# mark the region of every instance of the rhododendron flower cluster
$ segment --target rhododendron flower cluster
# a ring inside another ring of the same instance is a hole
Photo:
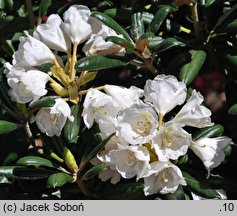
[[[28,103],[32,104],[48,93],[47,82],[51,86],[50,90],[63,99],[58,99],[54,107],[48,108],[42,108],[36,115],[36,122],[41,132],[45,133],[49,136],[60,135],[67,118],[72,121],[70,108],[66,101],[77,104],[80,100],[78,92],[81,86],[92,80],[96,76],[92,73],[82,72],[79,77],[76,76],[75,65],[78,45],[87,41],[82,49],[85,55],[103,55],[105,53],[124,55],[125,49],[118,45],[105,41],[105,37],[113,35],[119,36],[114,31],[95,18],[90,16],[91,12],[89,8],[83,5],[73,5],[63,14],[63,21],[58,14],[54,14],[50,15],[45,23],[38,25],[32,36],[25,30],[25,36],[20,37],[20,43],[18,49],[13,56],[13,60],[11,65],[9,62],[5,63],[5,72],[10,89],[9,94],[12,101],[22,104]],[[58,51],[67,53],[68,58],[65,65],[60,56],[56,55]],[[49,70],[45,72],[41,69],[47,64],[51,65]]]
[[[106,137],[114,133],[115,134],[106,145],[104,150],[95,158],[92,161],[93,165],[103,163],[107,166],[107,170],[99,174],[99,178],[103,181],[107,180],[111,178],[111,183],[116,183],[122,178],[131,178],[136,177],[136,180],[143,179],[145,184],[144,191],[145,195],[150,195],[158,192],[162,194],[174,193],[179,185],[186,185],[186,182],[179,167],[174,162],[186,154],[189,148],[203,161],[204,165],[209,172],[224,160],[224,148],[232,141],[228,137],[208,138],[201,138],[195,141],[192,140],[192,135],[185,130],[185,126],[200,128],[211,126],[211,111],[202,105],[203,99],[202,95],[194,90],[188,100],[186,85],[178,81],[174,76],[158,75],[152,80],[147,80],[144,90],[137,88],[133,86],[128,89],[123,87],[107,85],[104,88],[105,93],[94,89],[89,90],[84,102],[83,116],[85,124],[89,129],[92,126],[94,121],[98,124],[102,137]],[[171,117],[167,117],[167,114],[173,110],[176,106],[181,106],[180,110]]]

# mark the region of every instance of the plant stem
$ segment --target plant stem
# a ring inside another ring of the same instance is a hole
[[[135,51],[134,50],[134,54],[138,56],[144,63],[144,65],[148,70],[154,74],[155,74],[156,70],[152,63],[149,59],[144,58],[143,55],[142,56],[139,52]]]
[[[76,182],[82,193],[87,197],[89,197],[91,194],[86,187],[85,183],[78,177],[77,178]]]
[[[57,68],[61,68],[56,58],[54,59],[54,63]]]
[[[34,28],[35,21],[34,23],[35,20],[33,10],[32,0],[26,0],[25,3],[26,1],[26,5],[29,18],[29,22],[30,28]]]
[[[163,125],[164,124],[163,120],[164,116],[162,113],[159,113],[159,126]]]
[[[86,89],[88,90],[83,90],[79,91],[79,94],[82,95],[87,94],[87,93],[90,89]],[[103,90],[105,86],[98,86],[100,87],[91,88],[91,89],[102,90]]]
[[[26,122],[24,126],[24,129],[27,135],[29,142],[33,147],[36,151],[37,149],[36,144],[33,136],[28,122]]]
[[[192,14],[192,18],[194,27],[195,34],[198,40],[201,41],[202,39],[200,25],[198,13],[197,3],[195,2],[190,5]]]
[[[71,61],[70,70],[70,77],[72,81],[75,79],[76,72],[74,66],[75,68],[75,64],[77,60],[77,55],[76,57],[77,53],[77,50],[78,44],[79,43],[75,42],[73,44],[73,53]]]

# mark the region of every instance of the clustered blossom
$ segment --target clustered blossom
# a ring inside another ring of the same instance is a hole
[[[174,193],[180,185],[187,185],[179,167],[174,162],[187,153],[188,149],[192,150],[202,161],[207,170],[209,175],[211,170],[219,165],[224,159],[224,148],[232,141],[228,137],[208,138],[201,138],[194,141],[191,134],[187,132],[185,126],[200,128],[211,126],[211,111],[202,104],[204,97],[193,89],[191,96],[187,100],[187,89],[185,84],[177,80],[175,76],[158,75],[152,80],[147,80],[143,90],[133,86],[129,88],[111,85],[104,85],[103,92],[96,89],[88,89],[83,105],[82,117],[87,128],[91,128],[95,121],[98,125],[103,139],[113,134],[103,150],[90,162],[94,164],[105,164],[107,169],[99,174],[99,178],[103,181],[110,180],[114,184],[118,183],[121,178],[134,178],[144,180],[144,195]],[[56,14],[50,15],[46,23],[38,25],[32,36],[27,32],[20,39],[18,50],[14,53],[12,63],[6,63],[4,72],[10,87],[9,94],[12,101],[22,104],[32,104],[52,90],[58,97],[53,106],[40,108],[30,120],[35,122],[41,132],[45,133],[49,136],[60,136],[61,132],[67,121],[74,121],[68,101],[77,104],[80,100],[78,92],[81,86],[93,77],[93,72],[82,71],[79,77],[76,76],[75,67],[77,56],[77,45],[84,43],[82,50],[86,56],[95,55],[125,55],[125,48],[106,40],[106,37],[111,36],[123,37],[92,16],[89,8],[83,5],[73,5],[63,14],[63,20]],[[178,106],[182,106],[177,114],[171,118],[166,115]],[[56,53],[63,52],[67,54],[68,58],[66,64]],[[44,65],[51,65],[48,74],[41,69]],[[150,53],[144,51],[143,56],[150,56]]]
[[[173,163],[181,156],[185,155],[189,148],[202,160],[209,174],[211,170],[220,164],[224,159],[224,148],[232,141],[228,137],[208,138],[201,138],[195,141],[192,140],[192,136],[185,130],[185,126],[201,128],[213,125],[211,121],[211,111],[202,104],[203,98],[200,93],[193,90],[191,95],[186,102],[187,92],[186,85],[178,81],[174,76],[158,75],[152,80],[147,80],[144,90],[132,86],[129,89],[122,87],[110,85],[106,85],[104,89],[105,93],[94,89],[89,90],[83,105],[84,107],[82,115],[84,119],[85,124],[89,129],[95,121],[100,128],[102,139],[114,133],[112,137],[106,145],[104,150],[91,161],[94,164],[104,163],[108,169],[100,173],[99,177],[103,182],[111,178],[111,183],[115,184],[122,178],[128,178],[144,179],[144,191],[145,195],[149,195],[157,193],[165,194],[175,192],[179,185],[187,185],[180,168]],[[171,118],[167,118],[166,114],[173,110],[177,105],[182,106],[179,112]]]
[[[68,97],[71,102],[78,103],[78,86],[75,84],[72,85],[75,77],[74,65],[76,60],[76,46],[85,42],[84,46],[82,50],[86,56],[91,55],[102,55],[107,54],[124,55],[125,49],[118,45],[105,41],[106,36],[120,36],[111,29],[95,18],[90,16],[91,12],[89,8],[83,5],[72,5],[63,15],[63,21],[58,14],[53,14],[48,17],[47,22],[37,26],[32,36],[25,30],[25,36],[20,37],[20,43],[18,49],[14,54],[12,63],[5,63],[5,72],[8,84],[10,86],[9,95],[12,101],[23,104],[35,102],[48,93],[47,83],[50,82],[50,86],[57,95],[63,97]],[[69,105],[62,99],[58,99],[54,107],[40,109],[36,116],[36,122],[41,132],[45,133],[49,136],[60,135],[67,119],[72,120],[70,117],[71,113]],[[62,59],[56,54],[58,51],[63,52],[68,54],[68,61],[64,64]],[[52,66],[47,73],[41,71],[42,67],[47,64],[51,64]],[[84,79],[88,79],[87,73],[83,72],[83,76],[81,76],[78,82]],[[71,58],[72,48],[74,53]],[[57,109],[58,105],[62,108]]]

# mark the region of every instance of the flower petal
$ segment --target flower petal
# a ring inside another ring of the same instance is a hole
[[[159,131],[157,135],[152,141],[152,147],[154,147],[155,151],[158,156],[159,160],[165,162],[169,160],[174,160],[178,159],[178,157],[186,154],[189,146],[192,140],[191,135],[189,134],[178,125],[176,124],[168,123],[159,127]]]
[[[151,164],[151,168],[149,174],[149,175],[144,178],[145,187],[144,188],[144,192],[146,196],[158,193],[158,192],[162,194],[173,193],[176,191],[179,185],[186,185],[186,182],[179,168],[173,164],[169,162],[166,163],[162,162],[154,162]]]
[[[153,103],[154,106],[159,115],[164,115],[173,109],[175,106],[183,104],[186,98],[186,86],[183,82],[179,82],[176,77],[169,75],[170,76],[162,75],[157,75],[154,80],[148,80],[144,88],[145,101]]]
[[[211,113],[212,112],[200,103],[202,103],[204,99],[202,95],[198,92],[195,91],[197,90],[193,90],[192,93],[192,95],[187,102],[182,108],[176,116],[172,120],[173,122],[181,124],[183,126],[191,126],[199,128],[201,128],[213,125],[213,123],[211,123],[211,117],[210,119]]]
[[[191,150],[201,159],[204,164],[204,165],[208,171],[208,177],[209,175],[211,170],[216,167],[219,166],[224,159],[225,158],[224,149],[226,147],[231,143],[231,139],[227,137],[223,136],[215,138],[201,138],[197,140],[192,142],[190,146]]]

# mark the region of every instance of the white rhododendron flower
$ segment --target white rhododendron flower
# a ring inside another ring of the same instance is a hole
[[[98,178],[102,181],[104,182],[110,179],[110,181],[112,184],[116,184],[120,181],[121,177],[121,174],[116,170],[110,169],[112,168],[107,168],[106,170],[99,173]]]
[[[9,62],[6,62],[4,65],[4,73],[5,73],[7,78],[20,78],[23,74],[24,73],[26,72],[24,68],[19,67],[11,65]]]
[[[92,17],[91,16],[88,22],[91,24],[92,29],[92,33],[89,39],[85,44],[82,50],[86,55],[86,56],[95,55],[124,55],[125,53],[125,48],[108,41],[106,43],[105,38],[109,36],[121,36],[117,34],[114,30],[105,25],[100,21],[96,18]]]
[[[201,159],[204,164],[204,165],[208,171],[208,176],[210,175],[210,171],[214,168],[220,165],[221,163],[224,159],[225,158],[224,149],[225,148],[231,143],[231,139],[227,137],[223,136],[215,138],[201,138],[197,140],[192,142],[190,146],[191,150]]]
[[[72,115],[71,117],[71,110],[69,106],[63,99],[59,98],[55,100],[56,102],[53,107],[47,108],[41,108],[36,115],[35,118],[36,123],[40,131],[47,134],[49,137],[56,135],[56,136],[60,136],[62,130],[66,123],[67,119],[71,121],[75,120],[74,119]]]
[[[106,144],[105,146],[105,150],[101,151],[99,155],[91,160],[90,162],[94,165],[102,164],[105,163],[107,169],[99,173],[98,178],[102,181],[106,181],[110,179],[110,181],[112,184],[116,184],[120,181],[121,177],[121,175],[116,169],[115,165],[111,163],[109,157],[107,156],[110,151],[116,149],[117,149],[118,145],[117,139],[114,135]]]
[[[167,123],[159,127],[159,130],[157,135],[152,141],[152,147],[154,147],[155,151],[157,154],[160,161],[168,161],[169,159],[174,160],[178,159],[179,156],[182,156],[186,154],[189,146],[192,140],[191,135],[192,134],[189,134],[178,125],[178,124]]]
[[[124,108],[128,108],[135,104],[140,104],[143,102],[139,99],[141,98],[143,94],[143,90],[138,88],[134,86],[129,87],[131,88],[120,87],[122,86],[109,85],[105,85],[104,90],[107,94],[111,96],[112,98],[118,102],[118,104]]]
[[[180,124],[183,126],[191,126],[199,128],[201,128],[213,125],[213,123],[211,123],[211,117],[210,119],[211,113],[211,111],[209,109],[202,105],[200,104],[202,103],[204,99],[202,95],[198,92],[195,91],[197,90],[193,90],[192,93],[191,97],[189,98],[187,102],[182,108],[172,121]]]
[[[173,193],[176,191],[179,185],[186,185],[186,182],[179,168],[173,164],[169,162],[165,163],[166,162],[155,162],[151,163],[151,168],[149,169],[145,175],[144,180],[145,185],[144,190],[145,196],[154,194],[158,192],[162,194]]]
[[[114,133],[116,134],[109,141],[104,150],[98,155],[96,160],[106,165],[108,169],[99,176],[102,180],[106,180],[110,179],[117,183],[122,175],[123,178],[144,178],[145,186],[144,191],[145,195],[151,195],[159,192],[160,194],[173,193],[177,190],[179,185],[186,185],[185,180],[179,168],[170,162],[173,160],[178,160],[180,156],[185,155],[190,147],[204,163],[207,169],[213,168],[219,165],[224,158],[223,148],[230,142],[230,138],[217,138],[213,139],[205,138],[193,142],[191,135],[182,128],[185,126],[190,126],[200,128],[212,125],[210,115],[211,111],[202,105],[203,99],[200,93],[193,90],[192,94],[185,104],[186,94],[186,87],[184,83],[180,82],[173,76],[158,75],[153,81],[147,80],[144,91],[133,86],[128,89],[124,87],[109,85],[105,85],[103,89],[105,93],[95,90],[89,90],[84,102],[83,118],[87,127],[91,127],[94,120],[99,124],[102,140]],[[184,104],[176,116],[170,119],[163,116],[179,105]],[[202,145],[204,141],[208,141],[207,145]],[[217,143],[222,143],[221,147],[217,147]],[[144,102],[142,99],[143,95],[145,98]]]
[[[45,89],[46,83],[47,83],[49,79],[49,75],[43,72],[36,70],[29,70],[29,71],[22,73],[23,74],[19,77],[13,78],[8,78],[8,84],[11,88],[9,92],[11,99],[12,100],[19,103],[27,103],[32,101],[33,102],[37,100],[41,97],[47,94],[47,90]]]
[[[145,100],[152,103],[154,106],[159,115],[164,115],[170,111],[175,107],[179,105],[183,104],[186,98],[186,86],[183,82],[179,82],[176,77],[169,75],[170,76],[161,75],[157,75],[154,80],[148,80],[145,85],[144,90]]]
[[[156,134],[156,129],[158,125],[157,118],[158,118],[156,114],[152,108],[151,107],[135,105],[131,107],[123,110],[118,113],[118,118],[117,134],[120,139],[121,140],[125,140],[127,143],[132,144],[143,144],[148,142],[152,140]]]
[[[49,16],[46,23],[38,25],[35,31],[34,32],[33,36],[44,43],[45,44],[51,49],[58,51],[67,52],[69,49],[70,51],[71,43],[70,38],[67,36],[62,27],[62,23],[63,23],[59,15],[55,14],[53,14]]]
[[[123,178],[131,178],[137,176],[137,179],[141,178],[146,170],[147,169],[149,168],[149,162],[150,158],[148,150],[145,147],[141,146],[134,146],[122,145],[118,144],[118,146],[116,149],[109,151],[109,152],[104,159],[106,163],[114,164],[114,165]],[[101,158],[100,156],[99,159]]]
[[[65,11],[63,16],[64,20],[63,26],[65,31],[70,38],[72,43],[76,43],[79,44],[83,42],[88,39],[92,32],[91,26],[88,22],[88,21],[90,14],[91,13],[89,8],[83,5],[73,5],[66,11]]]
[[[103,120],[112,123],[116,122],[115,121],[115,117],[116,117],[119,110],[121,109],[118,103],[111,97],[95,89],[90,89],[88,92],[84,101],[83,107],[84,107],[82,114],[85,124],[88,128],[92,127],[94,120],[99,124],[99,120]]]
[[[20,37],[20,43],[18,49],[13,56],[13,65],[15,65],[18,67],[30,67],[37,66],[48,63],[53,63],[55,59],[55,57],[51,50],[43,43],[37,39],[31,36],[26,32],[27,36],[25,37]]]

